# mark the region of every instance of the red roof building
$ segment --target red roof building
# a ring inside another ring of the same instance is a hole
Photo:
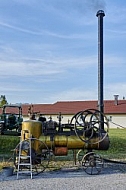
[[[98,102],[96,101],[60,101],[53,104],[33,104],[33,108],[34,112],[39,112],[45,115],[47,115],[54,114],[54,115],[59,113],[60,111],[63,114],[73,115],[80,111],[88,109],[98,109]],[[115,100],[105,100],[104,103],[104,113],[107,114],[126,114],[126,100],[118,100],[117,104],[116,102],[115,104]],[[22,105],[23,115],[27,115],[28,111],[28,106],[29,108],[30,104],[24,104]]]
[[[98,101],[94,101],[96,100],[92,101],[59,101],[53,104],[32,104],[34,105],[28,104],[22,104],[22,112],[24,119],[25,120],[29,118],[28,113],[29,107],[32,107],[33,112],[37,115],[37,114],[41,114],[45,116],[47,119],[51,116],[53,120],[56,120],[57,122],[58,118],[57,117],[60,112],[63,117],[62,122],[65,123],[67,123],[69,119],[69,122],[73,116],[74,115],[80,111],[83,111],[87,109],[98,109]],[[105,114],[110,120],[111,127],[120,127],[125,128],[126,126],[126,100],[116,100],[118,101],[112,100],[104,100],[104,112]],[[10,111],[11,113],[11,109],[10,107]],[[2,112],[0,109],[0,113]]]

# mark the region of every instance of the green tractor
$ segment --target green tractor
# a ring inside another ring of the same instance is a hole
[[[22,113],[22,109],[21,105],[13,104],[15,105],[9,104],[11,105],[7,104],[4,104],[2,108],[2,112],[0,116],[0,135],[20,135],[22,126],[23,118]]]

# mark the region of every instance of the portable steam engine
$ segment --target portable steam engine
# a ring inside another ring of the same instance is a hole
[[[39,121],[35,120],[33,121],[34,117],[27,121],[23,121],[22,125],[21,142],[17,145],[16,149],[15,164],[18,168],[18,172],[21,166],[26,166],[29,161],[29,165],[36,169],[40,166],[41,170],[46,168],[51,155],[58,156],[63,156],[67,155],[69,150],[79,150],[77,155],[79,161],[81,165],[88,174],[98,174],[101,170],[103,166],[103,159],[98,155],[93,152],[93,150],[106,150],[109,148],[108,125],[108,121],[106,117],[103,113],[103,69],[103,17],[105,16],[104,11],[100,10],[97,12],[99,33],[98,45],[99,49],[98,80],[98,100],[99,110],[92,109],[84,110],[86,111],[81,111],[74,115],[69,124],[61,124],[61,115],[59,115],[59,122],[54,121],[50,118],[49,122],[40,116]],[[23,159],[24,164],[19,164]],[[86,149],[86,153],[81,154]]]
[[[68,154],[68,150],[79,150],[78,154],[77,154],[79,162],[84,169],[88,174],[98,174],[101,170],[103,166],[103,159],[98,155],[93,152],[93,150],[106,150],[109,148],[108,125],[108,121],[106,117],[100,111],[93,109],[89,109],[87,110],[78,112],[71,120],[69,124],[61,124],[61,114],[59,114],[59,121],[58,123],[52,120],[52,117],[48,122],[44,117],[40,117],[39,120],[27,120],[22,123],[22,130],[20,142],[17,146],[15,150],[16,150],[15,159],[15,166],[19,168],[19,163],[22,159],[25,164],[29,163],[29,159],[31,158],[32,169],[38,169],[38,167],[42,171],[47,167],[49,162],[52,155],[57,156],[64,156]],[[105,119],[101,122],[101,116]],[[86,154],[82,153],[86,149]],[[23,163],[22,166],[23,169]]]

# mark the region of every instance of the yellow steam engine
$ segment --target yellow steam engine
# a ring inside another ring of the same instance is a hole
[[[101,157],[94,153],[94,150],[107,150],[109,147],[108,126],[108,122],[106,116],[98,110],[92,109],[87,110],[78,112],[71,120],[69,124],[61,124],[61,114],[59,114],[59,122],[53,121],[51,117],[48,122],[44,117],[40,117],[39,120],[32,120],[32,119],[22,122],[22,129],[20,143],[17,145],[16,150],[15,164],[18,168],[20,160],[19,160],[23,155],[26,165],[30,157],[31,161],[32,169],[34,168],[41,167],[42,172],[47,166],[50,160],[50,156],[63,156],[67,155],[69,150],[79,150],[78,155],[79,162],[84,169],[88,174],[98,174],[101,170],[103,165],[103,161]],[[84,149],[87,152],[83,155],[79,155]],[[102,115],[102,121],[100,120]],[[20,158],[19,156],[20,153]]]

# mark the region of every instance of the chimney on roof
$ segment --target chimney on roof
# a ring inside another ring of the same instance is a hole
[[[114,100],[115,100],[114,104],[117,105],[118,105],[118,99],[119,95],[114,95]]]

